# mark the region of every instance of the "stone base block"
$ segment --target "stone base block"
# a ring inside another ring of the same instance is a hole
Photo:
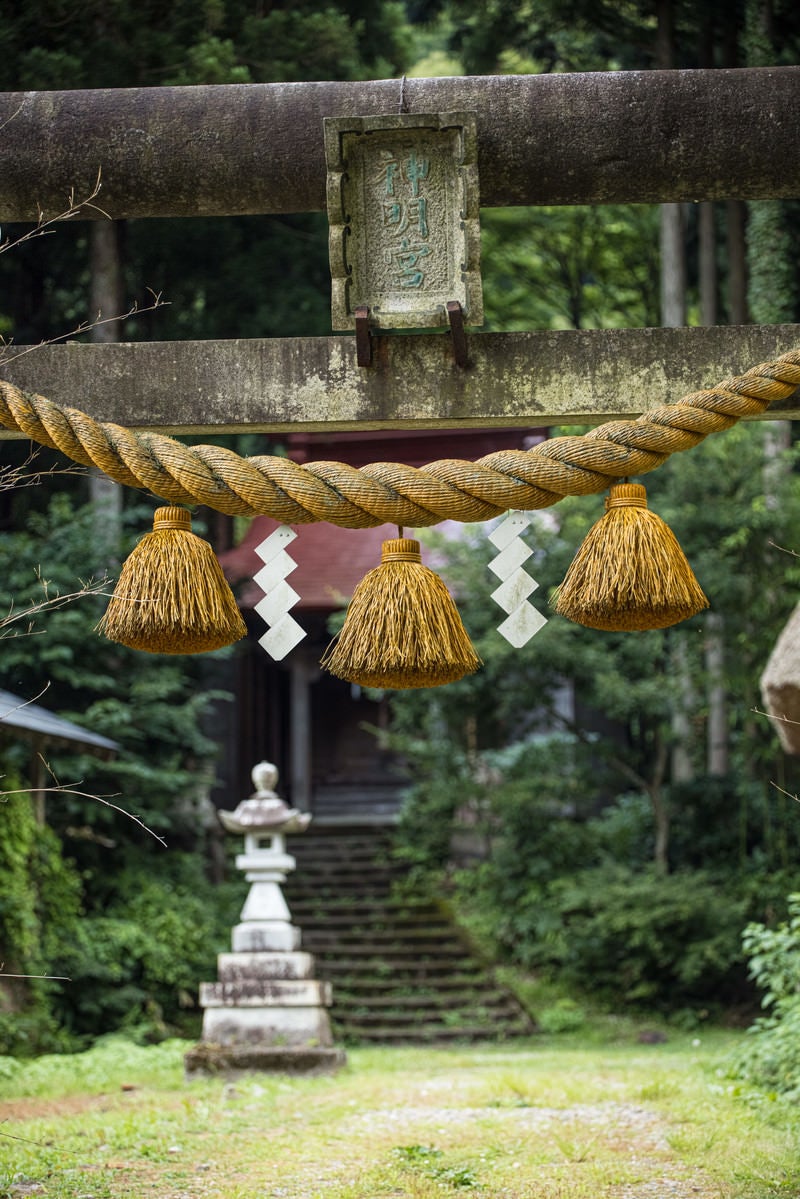
[[[310,953],[300,951],[267,953],[250,951],[241,953],[221,953],[217,959],[217,970],[219,982],[226,984],[263,980],[309,979],[313,976],[314,960]]]
[[[220,1076],[230,1080],[258,1072],[301,1074],[334,1073],[346,1064],[346,1055],[343,1049],[335,1047],[290,1046],[225,1046],[203,1042],[188,1051],[184,1058],[186,1079]]]
[[[307,979],[280,980],[251,978],[230,982],[200,983],[200,1004],[202,1008],[219,1007],[292,1007],[315,1008],[332,1005],[332,989],[330,983]]]
[[[327,1012],[321,1007],[248,1006],[239,1008],[229,1007],[209,1007],[203,1012],[202,1041],[223,1046],[267,1048],[290,1046],[327,1047],[332,1046],[332,1036]]]
[[[273,921],[248,921],[236,925],[232,931],[232,948],[234,952],[290,952],[298,949],[301,941],[300,929],[285,922]]]

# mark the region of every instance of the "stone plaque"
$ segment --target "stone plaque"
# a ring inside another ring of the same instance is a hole
[[[355,308],[367,305],[373,329],[421,328],[448,325],[447,301],[459,301],[467,324],[480,325],[483,319],[480,271],[479,194],[476,149],[476,121],[473,113],[446,113],[324,119],[330,256],[332,283],[332,323],[335,330],[355,328]]]

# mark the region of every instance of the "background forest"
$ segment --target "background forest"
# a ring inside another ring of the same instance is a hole
[[[400,836],[419,885],[447,885],[476,935],[499,942],[509,961],[554,980],[569,992],[697,1019],[752,1007],[740,935],[749,921],[780,922],[800,868],[797,766],[783,754],[759,706],[758,677],[797,596],[800,503],[795,444],[787,422],[743,426],[674,460],[647,479],[651,504],[674,528],[714,608],[671,630],[638,635],[594,633],[555,619],[520,653],[495,636],[485,530],[439,545],[486,669],[450,688],[394,696],[391,743],[405,755],[413,779]],[[0,1053],[68,1048],[120,1027],[142,1038],[196,1028],[196,983],[210,973],[240,904],[239,882],[227,883],[209,794],[217,756],[208,716],[224,703],[224,662],[142,657],[92,636],[103,602],[91,595],[41,615],[30,637],[3,628],[1,686],[46,706],[121,743],[124,752],[110,765],[55,751],[49,765],[66,790],[49,798],[42,828],[24,791],[6,796],[0,817],[0,957],[9,973],[69,975],[72,986],[37,980],[15,997],[24,1010],[0,1011]],[[800,62],[800,12],[787,0],[609,3],[574,0],[393,0],[265,3],[242,0],[141,1],[7,0],[0,17],[0,90],[15,90],[527,72],[779,65]],[[800,206],[795,202],[483,210],[483,272],[487,328],[497,330],[800,321]],[[70,223],[0,256],[0,333],[20,345],[60,336],[98,313],[122,313],[159,292],[169,304],[85,335],[124,340],[322,335],[331,332],[325,216]],[[88,478],[69,475],[0,490],[0,609],[41,600],[41,571],[52,594],[113,570],[143,525],[141,502]],[[530,533],[542,608],[599,508],[595,498],[566,500]],[[0,759],[8,792],[29,783],[27,758],[7,740]],[[75,790],[113,795],[170,844],[168,851],[139,827]],[[208,532],[222,549],[235,531],[209,513]],[[453,861],[453,836],[467,824],[469,853]],[[20,466],[26,448],[6,441],[3,460]],[[267,453],[263,438],[246,438],[237,448]],[[562,701],[569,689],[581,699],[573,713]],[[98,504],[115,519],[98,526]]]

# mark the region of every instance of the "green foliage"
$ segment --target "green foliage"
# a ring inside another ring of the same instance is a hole
[[[215,955],[225,949],[236,913],[243,899],[241,882],[213,887],[203,876],[201,860],[195,855],[173,853],[155,878],[144,867],[126,869],[117,879],[115,900],[103,911],[91,912],[80,921],[71,940],[63,940],[54,958],[57,973],[67,975],[73,982],[60,990],[53,1004],[59,1023],[82,1042],[104,1030],[120,1030],[137,1040],[157,1040],[177,1032],[190,1036],[198,1034],[197,990],[199,981],[215,977]]]
[[[58,18],[54,18],[52,0],[10,0],[0,41],[3,51],[0,84],[5,90],[84,87],[127,87],[171,83],[188,84],[360,78],[393,73],[404,66],[409,47],[401,5],[348,0],[320,7],[311,0],[293,0],[293,4],[253,8],[246,0],[209,0],[203,4],[182,0],[166,6],[154,0],[145,0],[134,8],[124,0],[90,0],[80,8],[58,3]]]
[[[762,923],[751,923],[745,929],[742,940],[751,977],[763,992],[762,1007],[769,1009],[768,1014],[758,1019],[749,1031],[748,1041],[736,1056],[733,1067],[736,1074],[763,1087],[780,1093],[795,1102],[800,1098],[800,894],[794,893],[788,897],[788,919],[771,928]]]
[[[587,1021],[586,1013],[574,999],[563,998],[556,1001],[552,1006],[542,1009],[537,1015],[537,1023],[542,1032],[549,1035],[555,1035],[575,1032],[583,1028]]]
[[[410,857],[442,874],[450,840],[485,859],[457,875],[459,903],[471,926],[488,944],[500,944],[513,960],[621,1004],[703,1008],[750,999],[738,939],[743,922],[782,912],[787,873],[800,864],[800,830],[794,805],[769,783],[775,777],[790,794],[797,789],[797,768],[779,754],[770,724],[752,713],[759,704],[758,677],[795,599],[799,580],[796,559],[769,544],[791,545],[800,514],[794,451],[774,457],[762,427],[740,427],[672,460],[648,481],[650,505],[672,525],[710,598],[723,637],[728,708],[729,771],[725,776],[709,776],[705,762],[708,684],[703,615],[674,629],[635,635],[593,632],[554,617],[523,651],[512,650],[496,635],[486,539],[468,532],[455,544],[432,538],[432,552],[439,556],[486,667],[477,676],[442,690],[393,697],[398,742],[414,777],[401,828]],[[528,566],[540,585],[533,603],[558,583],[598,501],[578,498],[561,501],[556,521],[541,517],[528,534],[537,551]],[[665,864],[674,874],[659,879],[648,867],[654,853],[654,789],[667,815],[671,838]],[[695,774],[686,782],[671,779],[669,763],[674,713],[683,710],[688,721],[683,743]]]
[[[74,1094],[118,1092],[122,1084],[130,1082],[132,1078],[155,1089],[182,1082],[183,1055],[187,1048],[187,1042],[174,1039],[141,1048],[126,1036],[108,1036],[99,1041],[92,1049],[78,1053],[45,1054],[32,1061],[23,1062],[13,1057],[0,1057],[0,1079],[3,1083],[3,1096],[63,1096]]]
[[[67,785],[47,799],[48,827],[36,827],[27,795],[7,797],[0,834],[0,937],[16,973],[63,975],[71,982],[29,982],[16,1001],[14,1051],[40,1051],[66,1036],[81,1039],[123,1026],[151,1036],[186,1023],[201,977],[213,977],[214,953],[223,948],[232,918],[222,930],[219,914],[234,915],[204,879],[203,854],[211,810],[207,793],[212,781],[216,745],[205,730],[211,706],[226,694],[206,685],[209,664],[140,654],[109,643],[92,632],[106,599],[87,596],[33,617],[33,628],[12,624],[3,645],[6,684],[23,698],[45,695],[47,707],[118,742],[121,752],[108,762],[54,745],[47,751],[53,786]],[[31,513],[25,529],[5,535],[0,543],[1,604],[6,609],[68,594],[80,587],[77,570],[101,574],[104,550],[95,537],[96,514],[91,507],[76,509],[67,496],[58,495],[45,513]],[[7,770],[26,770],[28,748],[12,741],[2,749]],[[124,815],[126,810],[171,841],[169,852]],[[175,848],[202,851],[186,857]]]
[[[412,40],[402,5],[392,0],[342,0],[321,5],[312,0],[254,6],[246,0],[179,0],[167,6],[148,0],[133,7],[124,0],[91,0],[81,7],[58,3],[55,18],[51,0],[9,0],[0,27],[0,89],[6,90],[92,88],[386,78],[400,74],[410,62]],[[273,217],[127,222],[120,231],[127,297],[147,305],[151,291],[162,293],[170,306],[126,323],[123,340],[320,335],[330,332],[330,283],[325,222],[318,214]],[[0,260],[1,325],[8,321],[14,341],[31,344],[63,333],[87,316],[88,244],[85,226],[78,222],[60,228],[58,237],[37,239]],[[5,225],[2,234],[13,239],[26,229]]]
[[[444,1163],[441,1159],[445,1156],[443,1151],[433,1146],[421,1144],[414,1144],[405,1146],[396,1146],[392,1152],[398,1157],[406,1168],[421,1171],[427,1178],[454,1188],[470,1188],[478,1184],[478,1177],[470,1166]]]
[[[668,1010],[709,1005],[715,1007],[734,997],[737,978],[740,930],[745,917],[745,902],[728,895],[708,872],[677,873],[668,876],[604,867],[559,879],[550,890],[550,906],[560,922],[541,952],[558,971],[564,981],[612,1001]]]
[[[51,966],[61,939],[69,939],[76,927],[80,896],[80,880],[72,864],[63,858],[59,840],[49,828],[37,825],[30,794],[16,790],[18,781],[6,776],[3,781],[7,792],[0,800],[0,946],[3,946],[0,973],[34,976],[57,973]],[[52,995],[57,984],[35,977],[0,980],[0,1053],[29,1054],[62,1047],[67,1043],[52,1013]]]
[[[658,236],[657,211],[654,207],[617,205],[604,207],[524,208],[486,210],[482,213],[482,261],[486,323],[489,329],[524,330],[535,328],[604,328],[658,324]]]
[[[2,646],[7,685],[24,698],[44,697],[42,701],[76,723],[117,741],[123,750],[112,762],[101,762],[84,754],[53,749],[50,762],[57,778],[99,795],[123,795],[122,803],[161,832],[184,826],[209,783],[216,746],[202,728],[211,704],[226,695],[203,684],[209,667],[198,661],[138,654],[102,639],[92,631],[108,598],[88,595],[36,617],[30,634],[24,623],[11,626]],[[45,514],[32,513],[24,530],[4,535],[0,544],[0,606],[5,610],[72,593],[91,575],[103,575],[103,548],[95,543],[96,514],[91,506],[76,509],[66,495],[56,495]],[[62,796],[50,815],[57,827],[89,824],[99,832],[119,828],[120,815],[78,796]],[[126,535],[125,553],[135,544],[144,512],[127,512],[126,521],[140,526]]]

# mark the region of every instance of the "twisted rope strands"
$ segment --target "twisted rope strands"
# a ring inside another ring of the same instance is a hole
[[[471,462],[445,458],[418,469],[394,463],[374,463],[359,469],[335,462],[295,463],[285,458],[261,455],[245,459],[228,450],[213,446],[188,447],[169,437],[96,421],[78,409],[66,408],[0,380],[0,423],[85,465],[95,465],[118,483],[147,490],[175,505],[201,503],[231,515],[269,515],[289,525],[319,521],[355,528],[392,523],[412,528],[433,525],[443,520],[482,521],[512,508],[524,510],[551,506],[566,495],[601,493],[618,478],[650,472],[675,452],[693,447],[710,433],[727,429],[744,416],[761,414],[774,400],[788,397],[800,384],[800,350],[795,350],[707,390],[691,393],[672,405],[659,406],[633,421],[610,421],[583,435],[552,438],[529,451],[503,450]]]

